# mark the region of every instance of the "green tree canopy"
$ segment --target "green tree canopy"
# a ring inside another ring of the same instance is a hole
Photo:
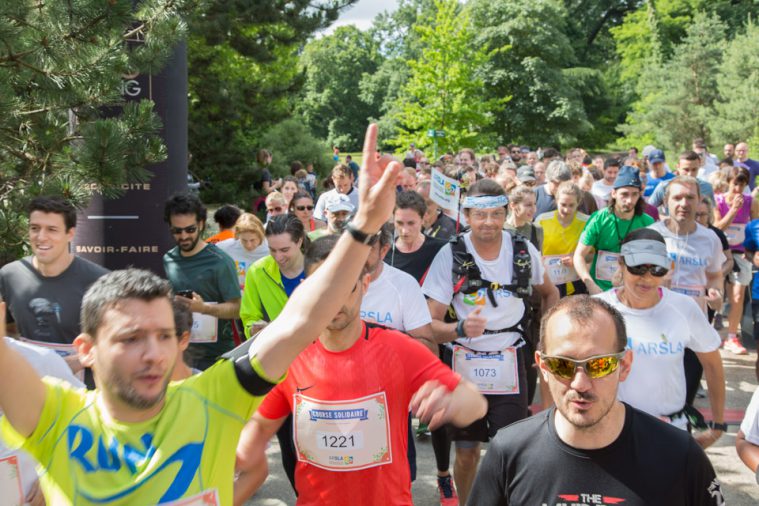
[[[144,167],[164,159],[166,153],[158,134],[160,123],[149,101],[125,104],[121,92],[124,75],[158,71],[186,30],[181,15],[186,2],[174,0],[143,0],[134,11],[132,0],[60,2],[30,2],[23,0],[3,0],[0,4],[0,227],[3,243],[0,247],[0,263],[17,258],[22,254],[26,225],[25,208],[29,198],[39,194],[62,194],[81,206],[86,205],[93,183],[107,196],[116,196],[121,183],[144,180],[150,176]],[[139,45],[127,44],[131,40],[140,40]]]
[[[506,97],[484,99],[484,81],[478,73],[490,56],[484,47],[479,47],[474,43],[475,33],[470,22],[468,10],[461,7],[456,0],[435,0],[436,12],[421,20],[414,28],[419,37],[420,57],[408,61],[410,76],[390,111],[398,126],[398,131],[390,143],[402,148],[413,142],[423,148],[429,147],[433,140],[425,134],[429,129],[445,131],[445,137],[439,138],[438,143],[442,149],[447,150],[468,147],[480,148],[492,144],[492,138],[488,134],[495,115],[502,107]]]

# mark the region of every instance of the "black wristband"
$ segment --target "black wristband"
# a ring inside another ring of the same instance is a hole
[[[456,327],[456,333],[458,337],[466,337],[466,335],[463,327],[464,325],[465,320],[459,320]]]
[[[353,239],[362,244],[367,245],[372,245],[379,237],[381,230],[374,234],[369,234],[356,228],[351,222],[348,222],[345,227],[345,230],[350,234]]]
[[[726,432],[728,427],[726,423],[717,423],[713,421],[711,421],[707,424],[710,429],[717,430],[724,432]]]

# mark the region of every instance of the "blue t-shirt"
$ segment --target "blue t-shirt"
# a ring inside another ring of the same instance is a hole
[[[749,186],[752,191],[756,186],[759,186],[759,161],[751,159],[748,159],[744,162],[740,162],[736,161],[734,165],[746,168],[749,172]]]
[[[743,245],[747,252],[752,252],[759,251],[759,218],[751,221],[746,225],[745,232],[745,237]],[[759,275],[758,275],[755,267],[751,267],[754,273],[752,281],[752,297],[754,301],[759,301]]]
[[[286,293],[288,298],[290,297],[295,289],[305,278],[305,273],[304,271],[294,278],[289,278],[285,276],[280,273],[281,279]]]
[[[644,192],[644,197],[648,197],[651,196],[654,190],[660,182],[672,179],[676,176],[671,172],[666,172],[665,175],[660,178],[655,178],[651,176],[651,171],[649,174]]]

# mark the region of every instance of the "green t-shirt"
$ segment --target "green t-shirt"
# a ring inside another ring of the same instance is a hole
[[[169,385],[163,409],[150,420],[138,423],[125,423],[112,419],[103,407],[99,392],[73,388],[68,383],[45,377],[46,399],[37,427],[27,439],[16,432],[5,417],[0,422],[0,434],[10,446],[23,448],[40,463],[41,487],[49,505],[154,505],[197,496],[218,498],[218,505],[232,504],[235,452],[241,430],[264,398],[248,394],[238,382],[232,361],[223,360],[202,373]],[[270,383],[254,358],[253,369],[261,379]]]
[[[163,260],[166,275],[175,292],[182,290],[192,290],[200,295],[205,302],[222,303],[241,298],[239,284],[234,260],[213,244],[209,244],[202,250],[192,257],[182,257],[177,246],[164,255]],[[193,361],[193,366],[204,369],[211,365],[218,357],[234,347],[232,320],[218,320],[216,342],[190,344],[188,352]]]
[[[616,261],[612,256],[606,255],[601,252],[620,253],[620,243],[628,233],[636,229],[646,227],[654,223],[653,218],[645,213],[633,216],[632,220],[623,220],[612,214],[608,207],[592,214],[585,226],[579,241],[584,245],[594,247],[596,251],[590,270],[590,274],[597,285],[604,291],[612,288],[611,280],[601,279],[596,275],[603,271],[601,267],[597,273],[597,265],[600,261],[602,267],[606,264],[612,264]],[[599,260],[599,253],[602,258]]]

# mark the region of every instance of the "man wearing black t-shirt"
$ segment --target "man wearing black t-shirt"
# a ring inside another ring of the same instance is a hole
[[[437,253],[446,241],[425,236],[422,232],[422,223],[426,210],[426,205],[423,198],[417,193],[413,191],[404,191],[397,195],[394,213],[395,239],[390,252],[385,258],[385,262],[411,275],[421,284],[428,269]]]
[[[618,384],[627,377],[633,362],[632,351],[625,350],[626,336],[624,320],[618,312],[603,301],[584,295],[565,298],[545,314],[541,327],[541,338],[536,360],[556,402],[556,407],[502,429],[491,442],[474,483],[468,504],[481,506],[496,505],[600,505],[623,504],[627,506],[660,505],[724,505],[721,486],[706,455],[690,435],[616,400]],[[540,468],[540,473],[528,472]]]

